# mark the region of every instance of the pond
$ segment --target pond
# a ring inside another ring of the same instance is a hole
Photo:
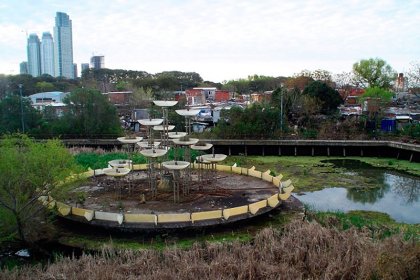
[[[342,169],[343,174],[353,176],[362,176],[366,178],[365,182],[369,182],[369,185],[358,185],[351,188],[345,188],[339,185],[327,186],[323,190],[311,192],[306,192],[295,195],[303,203],[309,205],[316,210],[325,211],[329,210],[333,211],[337,210],[345,212],[352,210],[361,210],[374,211],[386,213],[397,222],[401,222],[413,224],[420,223],[420,178],[399,172],[392,171],[382,168],[376,168],[356,160],[331,160],[323,162],[333,163],[334,166]]]

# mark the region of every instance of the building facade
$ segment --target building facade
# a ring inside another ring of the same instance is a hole
[[[55,76],[55,72],[54,67],[55,69],[54,60],[54,45],[53,38],[50,32],[44,32],[42,36],[41,49],[41,74],[47,74],[53,76]]]
[[[29,38],[28,39],[27,49],[28,65],[28,74],[32,75],[33,77],[37,77],[41,75],[41,58],[40,45],[40,41],[37,35],[35,34],[30,34]]]
[[[91,59],[91,68],[96,69],[100,69],[105,68],[104,56],[92,56]]]
[[[20,74],[28,74],[28,63],[25,61],[24,61],[20,63]]]
[[[54,46],[55,66],[55,76],[61,76],[72,79],[76,76],[74,75],[73,56],[72,28],[72,22],[67,14],[60,12],[56,12],[54,32],[55,42]]]

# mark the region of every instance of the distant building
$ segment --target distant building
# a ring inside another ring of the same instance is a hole
[[[33,77],[37,77],[41,75],[41,58],[40,45],[40,41],[37,35],[35,34],[30,34],[29,38],[28,39],[27,49],[28,65],[28,74],[32,75]]]
[[[96,69],[100,69],[105,68],[104,56],[92,56],[90,62],[91,68]]]
[[[20,63],[20,74],[28,74],[28,63],[25,61],[24,61]]]
[[[395,91],[398,92],[405,92],[407,90],[405,80],[404,75],[403,73],[399,73],[395,84]]]
[[[57,12],[55,19],[54,34],[55,42],[54,46],[55,66],[55,76],[61,76],[72,79],[74,78],[73,53],[72,30],[72,22],[67,14],[61,12]]]
[[[66,105],[67,104],[63,103],[63,99],[68,95],[68,93],[60,92],[42,92],[40,93],[34,94],[29,96],[30,99],[33,107],[38,110],[43,111],[47,109],[52,110],[57,116],[61,116],[64,112]]]
[[[84,71],[89,69],[89,63],[82,63],[81,66],[81,73],[83,74]]]
[[[108,97],[109,102],[115,105],[125,105],[129,104],[130,100],[131,95],[132,97],[133,92],[131,91],[120,91],[116,92],[112,92],[102,93]]]
[[[73,64],[74,78],[77,78],[78,76],[78,72],[77,63],[75,63]]]
[[[55,76],[54,63],[54,47],[53,38],[50,32],[44,32],[42,36],[41,49],[41,74],[47,74],[53,76]]]

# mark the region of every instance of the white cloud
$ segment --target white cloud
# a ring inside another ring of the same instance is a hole
[[[375,57],[384,58],[395,68],[407,67],[408,62],[419,59],[420,34],[417,30],[420,19],[420,4],[417,0],[401,2],[396,0],[380,1],[281,1],[269,0],[253,1],[191,0],[133,1],[129,0],[109,1],[89,0],[60,3],[55,1],[40,1],[39,5],[27,0],[23,2],[25,17],[16,12],[17,5],[10,0],[7,5],[0,6],[1,13],[14,13],[6,19],[9,23],[0,20],[0,35],[29,27],[37,32],[53,29],[55,11],[62,11],[69,14],[73,22],[74,58],[77,63],[88,62],[92,53],[105,55],[106,67],[113,68],[143,70],[151,73],[168,70],[197,71],[204,79],[216,81],[244,77],[250,74],[290,75],[303,69],[315,69],[320,68],[336,72],[349,71],[353,63],[362,58]],[[19,67],[16,63],[26,59],[25,46],[21,46],[20,35],[11,35],[11,42],[20,53],[4,53],[3,49],[11,46],[0,39],[0,59],[9,65],[1,65],[0,72]]]

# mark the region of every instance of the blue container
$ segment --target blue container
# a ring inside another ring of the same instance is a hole
[[[381,130],[384,132],[394,132],[396,129],[396,120],[394,119],[383,119],[381,122]]]

